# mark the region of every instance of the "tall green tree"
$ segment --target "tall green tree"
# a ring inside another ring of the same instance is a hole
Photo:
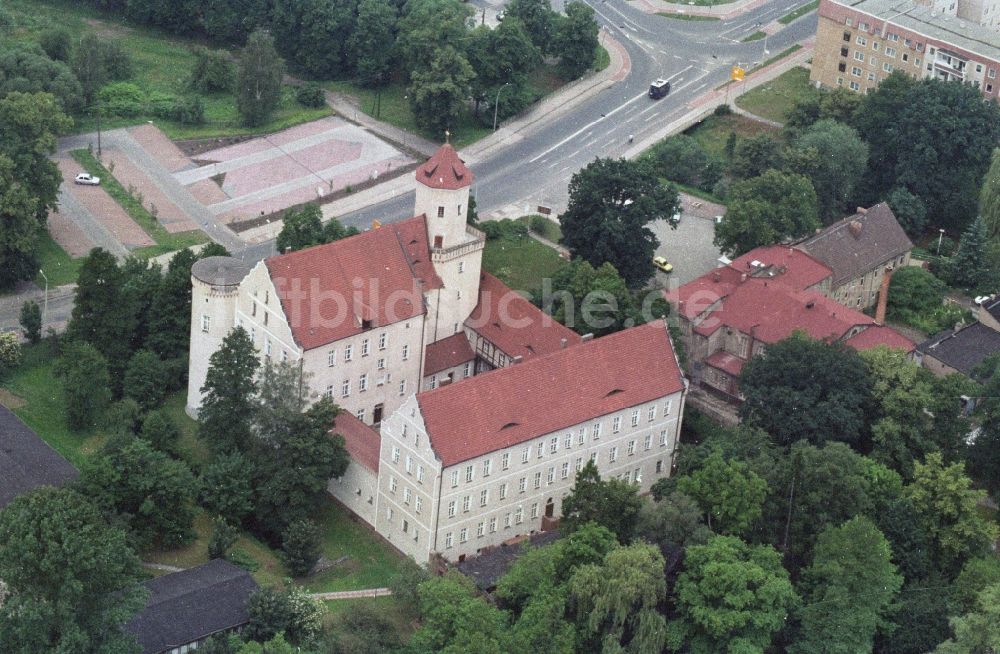
[[[17,282],[32,279],[38,272],[38,259],[37,254],[40,230],[36,213],[39,202],[31,193],[29,188],[16,179],[13,160],[0,152],[0,224],[3,228],[0,232],[0,289],[12,289]]]
[[[18,496],[0,512],[0,575],[9,594],[0,606],[0,639],[6,652],[35,653],[128,654],[137,650],[134,638],[118,629],[142,607],[146,595],[138,581],[144,577],[139,559],[129,546],[124,531],[108,526],[92,503],[74,490],[46,487]]]
[[[626,542],[630,539],[638,518],[639,511],[642,505],[642,499],[638,497],[638,486],[619,479],[602,480],[596,466],[593,461],[588,461],[581,471],[577,473],[573,489],[563,500],[562,509],[563,518],[562,523],[565,531],[571,532],[587,523],[592,522],[604,527],[616,535],[621,541]]]
[[[817,122],[804,130],[796,139],[793,147],[801,153],[809,153],[813,164],[807,171],[797,170],[806,174],[813,184],[821,214],[826,221],[837,218],[847,209],[854,195],[854,189],[864,173],[868,156],[868,147],[853,128],[831,119],[825,119]]]
[[[159,407],[166,395],[168,378],[168,372],[162,360],[154,353],[148,350],[140,350],[133,355],[129,362],[125,372],[124,383],[124,397],[135,400],[145,412]]]
[[[20,311],[19,322],[22,328],[24,334],[30,343],[37,344],[41,338],[42,318],[41,309],[36,301],[30,300],[23,303]]]
[[[685,555],[684,570],[677,579],[675,594],[678,617],[671,622],[667,648],[672,652],[682,651],[685,643],[692,654],[707,654],[719,652],[765,652],[777,632],[781,630],[799,600],[781,563],[781,556],[771,546],[751,546],[737,538],[728,536],[715,536],[707,544],[688,548]]]
[[[354,58],[354,67],[360,81],[365,85],[372,86],[387,83],[392,75],[392,59],[395,37],[395,30],[398,19],[397,8],[388,0],[359,0],[357,7],[357,19],[350,39],[348,51]]]
[[[322,211],[316,203],[310,203],[298,210],[292,209],[287,210],[284,215],[282,228],[276,240],[276,247],[279,253],[295,251],[323,243]]]
[[[750,424],[766,431],[778,443],[786,446],[802,438],[816,444],[832,439],[856,444],[861,437],[864,424],[864,410],[870,400],[871,383],[866,365],[856,352],[840,345],[830,345],[798,333],[768,347],[766,354],[753,357],[741,373],[740,388],[745,400],[740,409],[741,417]]]
[[[1000,583],[985,588],[979,595],[976,608],[968,613],[951,619],[950,623],[954,636],[941,644],[934,650],[934,654],[987,654],[1000,650]]]
[[[195,480],[187,465],[155,450],[142,439],[122,437],[111,441],[101,454],[88,461],[81,472],[80,488],[95,500],[102,509],[125,520],[141,548],[149,548],[155,545],[174,547],[190,541],[194,536],[193,526],[194,514],[193,504],[196,493]]]
[[[652,274],[651,260],[659,242],[648,225],[655,220],[671,216],[679,209],[677,191],[671,186],[663,186],[648,163],[598,158],[573,175],[570,183],[568,208],[560,217],[563,233],[562,242],[575,257],[581,257],[597,268],[609,261],[619,272],[631,289],[641,286]]]
[[[512,0],[505,6],[506,16],[519,20],[524,26],[533,44],[544,54],[550,54],[558,51],[555,45],[558,16],[552,9],[549,0]]]
[[[468,34],[466,22],[473,13],[473,7],[458,0],[408,0],[403,5],[403,11],[397,24],[398,28],[396,43],[404,73],[410,74],[418,70],[428,70],[433,60],[439,58],[438,51],[441,47],[461,48]]]
[[[172,455],[177,455],[179,449],[180,429],[165,409],[150,411],[142,421],[142,426],[138,435],[143,440],[150,444],[155,450]]]
[[[227,43],[238,44],[244,43],[250,33],[262,24],[267,19],[268,0],[213,0],[213,2],[201,6],[202,20],[206,34],[215,40]]]
[[[736,183],[730,188],[728,209],[722,222],[716,225],[714,243],[726,253],[736,256],[761,246],[774,244],[787,239],[801,237],[814,231],[819,225],[816,193],[809,178],[803,175],[769,170],[758,177]]]
[[[922,236],[926,227],[927,209],[923,201],[904,187],[899,186],[889,191],[885,199],[901,226],[912,239],[916,239]]]
[[[187,353],[190,335],[191,297],[191,267],[198,258],[191,250],[186,248],[177,252],[171,259],[155,293],[155,298],[149,312],[149,326],[146,346],[166,361],[182,357]]]
[[[735,146],[731,160],[730,169],[733,176],[742,179],[751,179],[762,175],[770,169],[779,170],[783,167],[785,157],[782,143],[772,135],[765,132],[739,140]]]
[[[664,559],[657,547],[646,543],[636,543],[629,546],[616,548],[610,551],[601,563],[585,565],[576,570],[568,584],[570,612],[576,617],[579,638],[577,651],[599,652],[662,652],[666,636],[666,621],[657,608],[665,599]]]
[[[23,42],[21,43],[8,43],[0,56],[0,99],[13,92],[30,93],[51,93],[57,100],[63,111],[69,114],[78,113],[85,103],[80,83],[66,62],[50,59],[36,44]]]
[[[233,524],[238,524],[253,511],[253,494],[252,481],[254,477],[254,467],[253,460],[238,452],[218,455],[211,463],[204,466],[199,479],[200,503],[207,509]]]
[[[94,427],[101,421],[111,399],[110,380],[106,359],[90,344],[83,342],[71,342],[63,347],[63,355],[55,367],[56,376],[61,380],[66,410],[67,423],[72,430],[79,431]]]
[[[570,264],[559,269],[551,279],[551,294],[546,288],[544,279],[541,299],[544,310],[561,323],[582,334],[590,333],[601,336],[644,322],[643,317],[625,281],[609,261],[596,268],[584,259],[574,258]]]
[[[805,601],[798,612],[799,636],[789,650],[793,654],[849,654],[872,650],[875,633],[889,626],[886,617],[892,601],[902,585],[902,579],[891,560],[891,548],[884,536],[868,517],[858,516],[837,527],[829,527],[819,535],[810,566],[805,569],[800,587]]]
[[[965,475],[964,464],[958,463],[946,466],[940,453],[930,453],[924,463],[916,462],[914,480],[904,491],[921,517],[925,529],[933,543],[937,562],[942,570],[957,570],[968,557],[981,555],[998,536],[997,525],[982,516],[977,507],[986,492],[971,489],[971,480]]]
[[[894,187],[904,186],[926,204],[929,223],[956,231],[963,229],[976,215],[981,181],[990,164],[992,152],[1000,138],[1000,108],[994,103],[983,101],[980,91],[970,85],[950,84],[930,79],[914,81],[902,72],[896,72],[882,81],[877,89],[865,97],[854,118],[854,125],[870,148],[866,186],[870,198],[879,199]],[[929,176],[924,173],[930,167],[950,170],[950,175]]]
[[[313,569],[321,554],[322,542],[319,527],[312,520],[297,520],[288,525],[282,535],[282,550],[284,554],[284,558],[290,572],[297,577],[305,576]]]
[[[220,347],[211,355],[205,383],[201,390],[203,394],[202,403],[198,413],[199,435],[213,451],[220,453],[230,451],[249,451],[254,412],[255,377],[260,363],[254,346],[245,330],[238,326],[224,338]]]
[[[86,258],[80,269],[71,317],[66,333],[70,338],[92,344],[106,359],[113,374],[112,379],[119,378],[131,356],[131,337],[135,327],[132,307],[122,300],[125,280],[114,256],[100,248],[94,248]]]
[[[287,590],[265,587],[252,594],[247,603],[248,622],[243,636],[259,642],[267,641],[282,633],[291,643],[307,647],[315,643],[322,630],[322,623],[325,610],[322,603],[310,597],[306,590],[297,586],[290,586]]]
[[[763,503],[768,491],[767,482],[739,461],[727,461],[717,454],[710,457],[698,471],[677,478],[677,490],[697,502],[706,518],[707,526],[717,533],[740,536],[761,516]]]
[[[712,534],[710,529],[705,525],[703,519],[704,513],[698,504],[691,498],[679,491],[674,491],[654,502],[645,502],[641,508],[636,530],[637,536],[666,550],[705,544]]]
[[[416,68],[411,73],[409,90],[411,110],[418,125],[431,133],[443,135],[449,128],[454,126],[471,92],[471,83],[475,76],[473,69],[462,53],[449,44],[436,49],[427,65]]]
[[[508,650],[506,646],[508,638],[506,619],[503,613],[475,595],[475,587],[469,579],[457,571],[452,571],[441,577],[435,577],[418,585],[420,626],[411,639],[409,647],[414,654],[428,654],[437,653],[458,654],[462,652],[481,654],[499,654]]]
[[[946,267],[948,279],[952,285],[973,291],[981,289],[987,278],[987,268],[985,255],[988,238],[986,225],[981,217],[976,217],[963,233],[956,253],[948,262]]]
[[[250,36],[240,58],[237,75],[236,101],[241,120],[245,126],[254,127],[264,124],[279,104],[281,97],[281,85],[284,72],[284,62],[278,55],[274,45],[274,40],[266,31],[256,30]]]
[[[1000,146],[993,151],[990,165],[984,177],[980,194],[979,213],[985,224],[989,238],[994,238],[1000,235]]]
[[[569,80],[578,78],[593,66],[597,52],[599,28],[594,18],[595,12],[588,4],[575,0],[565,4],[565,17],[558,21],[554,46],[558,47],[559,59],[558,68],[562,77]]]
[[[326,79],[343,77],[350,72],[351,57],[348,51],[348,45],[352,34],[356,31],[355,16],[357,0],[299,0],[295,2],[274,3],[270,16],[270,24],[278,47],[294,69],[301,71],[313,78]]]

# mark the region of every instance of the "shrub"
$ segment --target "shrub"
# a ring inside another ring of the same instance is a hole
[[[129,82],[114,82],[101,88],[98,93],[103,111],[106,115],[121,117],[134,117],[143,113],[145,102],[145,94],[137,85]]]
[[[221,50],[212,50],[202,47],[197,47],[193,50],[196,60],[189,81],[191,88],[204,93],[223,92],[231,91],[235,83],[235,66],[228,52]]]
[[[68,62],[70,59],[72,51],[72,43],[71,36],[67,30],[63,28],[52,28],[43,31],[38,38],[38,43],[50,58],[57,61]]]
[[[8,371],[16,367],[20,360],[21,354],[21,347],[17,335],[13,332],[0,332],[0,375],[4,374]]]
[[[712,113],[716,116],[726,116],[732,114],[732,107],[728,104],[721,104],[716,107]]]
[[[118,81],[129,79],[133,76],[133,63],[130,56],[118,42],[114,40],[103,40],[101,50],[101,63],[108,79]]]
[[[284,532],[282,538],[282,546],[286,564],[293,575],[299,577],[307,575],[312,569],[320,557],[321,549],[321,537],[320,532],[316,524],[308,520],[297,520],[289,525]]]
[[[238,538],[238,534],[237,530],[222,518],[217,518],[214,523],[214,527],[212,535],[208,544],[208,555],[209,559],[224,559],[229,548],[235,544]]]
[[[496,221],[488,221],[479,224],[479,228],[483,231],[488,240],[503,239],[515,240],[528,234],[528,226],[521,222],[515,221],[507,219]]]
[[[540,215],[534,215],[529,220],[530,230],[544,237],[547,233],[549,228],[549,220]]]
[[[319,108],[325,106],[325,95],[322,88],[317,83],[308,83],[296,89],[296,100],[305,107],[312,108]]]
[[[35,301],[27,301],[22,304],[20,315],[20,323],[24,334],[31,344],[35,344],[39,342],[41,337],[42,318],[40,306]]]
[[[180,98],[175,101],[171,107],[170,118],[184,125],[199,125],[204,124],[205,120],[204,111],[204,104],[201,98],[197,96],[190,96],[185,98]]]

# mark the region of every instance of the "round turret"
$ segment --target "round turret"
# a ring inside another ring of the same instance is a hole
[[[213,256],[196,261],[191,269],[192,297],[189,368],[189,385],[186,411],[194,417],[201,405],[202,394],[200,389],[204,384],[211,356],[221,345],[222,341],[235,325],[235,316],[240,283],[250,271],[250,267],[235,257]]]

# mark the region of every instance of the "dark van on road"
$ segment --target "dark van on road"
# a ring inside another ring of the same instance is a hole
[[[666,96],[670,91],[671,86],[669,81],[661,79],[656,79],[650,86],[648,96],[653,99],[659,99]]]

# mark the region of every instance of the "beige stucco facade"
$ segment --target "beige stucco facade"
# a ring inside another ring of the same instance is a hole
[[[669,476],[677,446],[685,393],[680,392],[539,436],[529,441],[444,467],[434,451],[416,397],[411,397],[382,424],[379,473],[375,525],[376,531],[418,562],[425,562],[435,553],[453,562],[517,537],[541,530],[543,517],[560,518],[563,498],[572,489],[577,471],[589,460],[594,460],[602,477],[616,477],[636,483],[644,494],[657,479]]]
[[[876,305],[879,291],[887,270],[893,270],[910,264],[910,251],[903,254],[883,262],[861,275],[839,284],[831,289],[827,295],[842,305],[861,310]]]

